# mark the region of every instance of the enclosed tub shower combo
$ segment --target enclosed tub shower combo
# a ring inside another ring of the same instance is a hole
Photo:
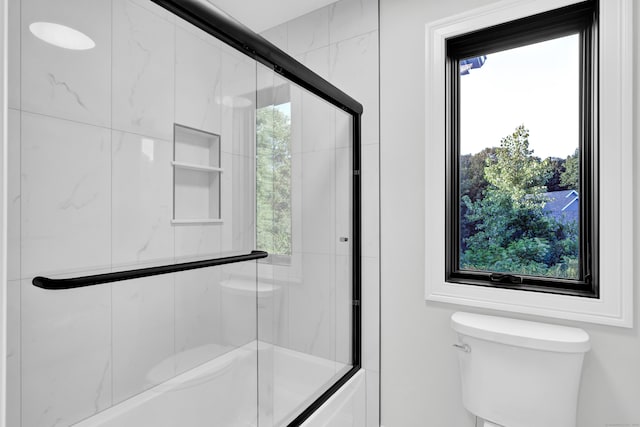
[[[9,57],[9,301],[8,425],[14,427],[68,426],[298,426],[360,370],[360,104],[204,0],[64,0],[10,0]]]

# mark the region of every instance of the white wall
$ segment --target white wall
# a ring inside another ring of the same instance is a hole
[[[382,397],[382,424],[387,427],[440,426],[472,427],[475,421],[462,407],[456,353],[451,347],[455,338],[449,326],[449,317],[456,309],[496,314],[487,310],[473,310],[446,304],[424,303],[424,178],[425,134],[425,105],[424,44],[426,23],[473,8],[489,4],[490,0],[466,0],[460,1],[380,0],[381,112],[381,263],[382,341],[381,369]],[[638,326],[639,306],[637,302],[635,312],[636,321],[633,330],[538,318],[534,319],[584,328],[591,335],[593,347],[586,357],[579,404],[577,425],[581,427],[602,427],[608,425],[630,425],[640,423],[640,334]],[[638,104],[640,96],[638,56],[635,60],[635,111],[640,123]],[[635,41],[639,42],[640,8],[636,7]],[[635,220],[636,255],[640,246],[640,221]],[[635,206],[638,211],[640,186],[636,185]],[[634,153],[636,164],[640,166],[640,149]],[[640,258],[636,264],[636,272],[640,274]],[[534,317],[496,313],[529,319]],[[636,126],[635,141],[639,137]]]
[[[378,60],[378,0],[342,0],[266,31],[262,35],[277,46],[363,104],[362,129],[362,276],[363,338],[363,366],[366,370],[367,426],[379,426],[379,226],[379,89]]]
[[[7,2],[3,0],[0,4],[0,38],[0,133],[0,427],[5,427],[6,403],[6,283],[6,235],[7,231],[6,222],[6,166],[6,145],[7,83],[7,71],[6,67],[7,61]]]

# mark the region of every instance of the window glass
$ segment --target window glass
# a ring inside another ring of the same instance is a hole
[[[257,247],[269,253],[272,257],[280,255],[290,256],[292,248],[291,227],[291,102],[267,106],[257,110],[257,181],[256,185],[257,203]]]
[[[458,266],[459,270],[503,273],[580,280],[580,155],[580,36],[575,34],[529,45],[459,60],[459,107],[458,233],[459,237]]]

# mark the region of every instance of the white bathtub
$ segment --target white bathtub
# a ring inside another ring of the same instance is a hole
[[[255,341],[229,352],[163,383],[130,398],[74,425],[80,427],[227,427],[256,427],[258,415],[262,426],[277,426],[284,425],[293,419],[298,412],[317,396],[316,390],[332,382],[348,368],[344,365],[306,354],[274,346],[261,344],[259,350]]]

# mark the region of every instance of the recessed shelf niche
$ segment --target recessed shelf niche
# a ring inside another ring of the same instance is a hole
[[[221,175],[223,171],[221,167],[220,135],[215,134],[184,126],[175,123],[174,128],[174,155],[172,163],[174,175],[174,203],[172,224],[221,223]]]

